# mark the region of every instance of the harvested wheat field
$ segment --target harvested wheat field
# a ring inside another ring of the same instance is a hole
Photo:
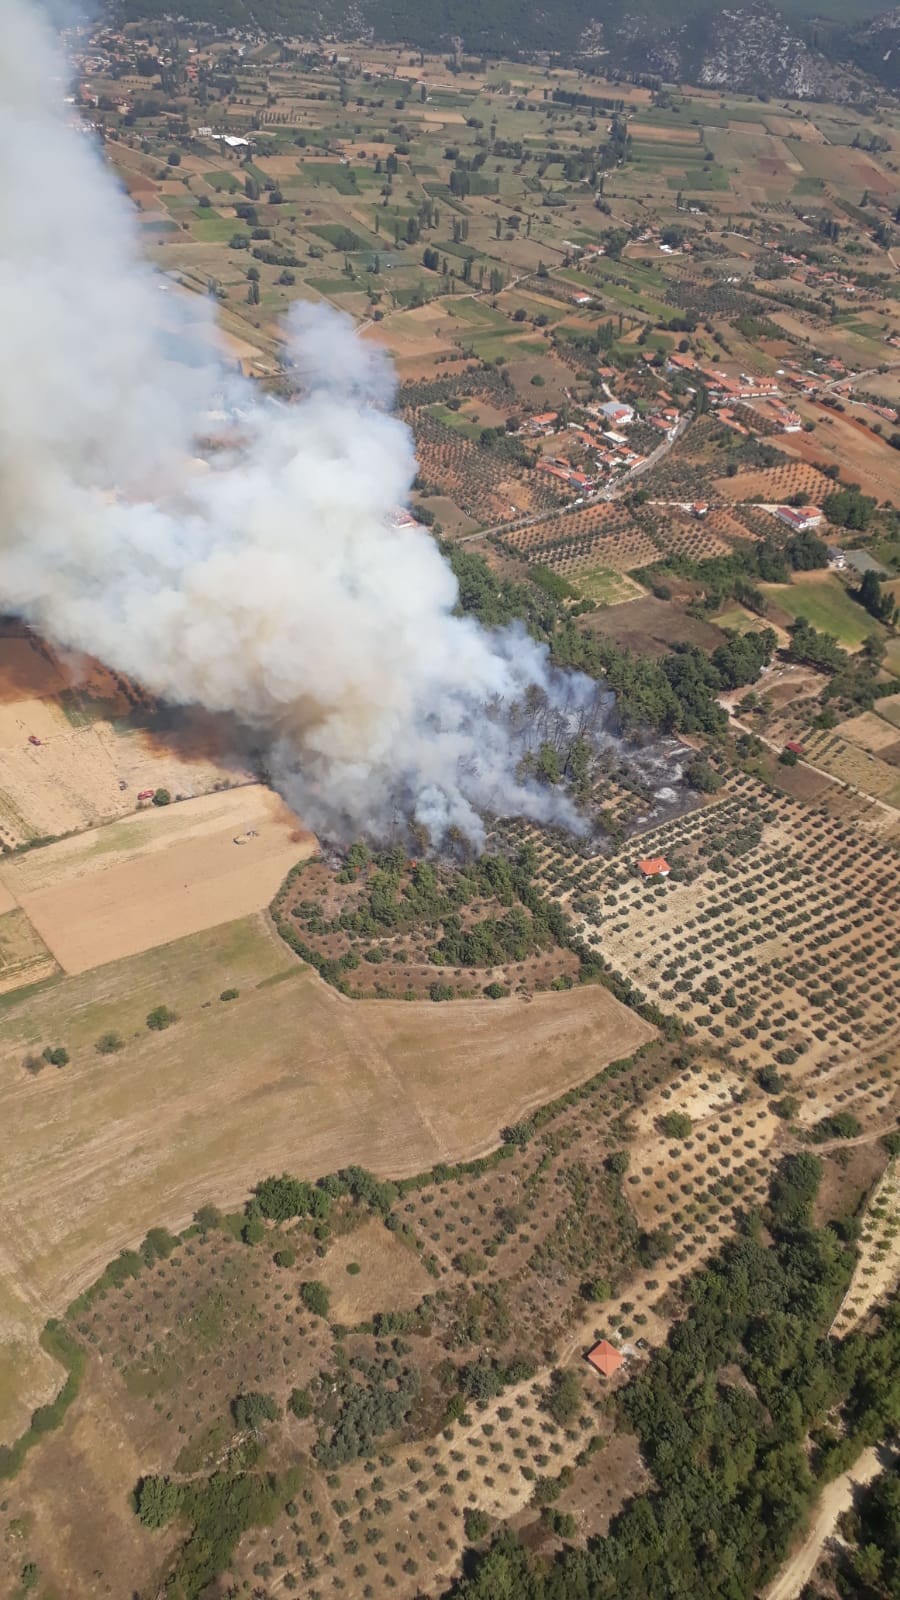
[[[313,1177],[356,1161],[382,1174],[403,1175],[482,1153],[496,1144],[500,1127],[633,1051],[655,1031],[599,985],[523,1001],[424,1003],[346,1001],[324,984],[280,942],[263,916],[255,916],[55,984],[0,1012],[0,1123],[17,1128],[15,1150],[6,1150],[0,1169],[0,1306],[9,1286],[27,1284],[34,1335],[46,1316],[59,1312],[120,1248],[139,1240],[151,1225],[183,1226],[202,1203],[239,1201],[267,1170]],[[71,1062],[33,1075],[23,1070],[23,1058],[49,1044],[66,1046]],[[0,1415],[3,1434],[14,1434],[37,1397],[32,1390]],[[162,1004],[179,1018],[163,1031],[148,1030],[146,1018]],[[121,1047],[98,1053],[97,1042],[111,1033]],[[59,1385],[47,1363],[46,1394]]]
[[[275,794],[259,785],[250,785],[165,807],[151,807],[123,821],[77,835],[0,865],[0,882],[27,915],[65,972],[77,973],[237,918],[268,904],[289,868],[316,848],[314,836],[301,830],[295,817]]]
[[[5,891],[0,888],[0,994],[7,993],[56,975],[59,971],[57,964],[24,913],[18,909],[10,909]]]

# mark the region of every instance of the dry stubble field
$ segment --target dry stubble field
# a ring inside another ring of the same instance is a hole
[[[17,1432],[34,1402],[55,1390],[59,1373],[36,1356],[33,1339],[46,1317],[60,1311],[117,1251],[156,1224],[182,1226],[202,1203],[239,1201],[264,1172],[289,1169],[310,1177],[356,1162],[383,1174],[402,1175],[476,1155],[495,1145],[500,1126],[635,1050],[654,1030],[602,988],[591,986],[523,1001],[409,1005],[402,1002],[350,1002],[335,994],[281,944],[258,915],[52,985],[0,1013],[0,1121],[17,1129],[16,1147],[5,1154],[0,1172],[0,1300],[9,1354],[0,1381],[0,1426],[7,1437]],[[72,1057],[64,1071],[48,1067],[36,1078],[22,1070],[23,1057],[47,1044],[64,1044]],[[162,1003],[176,1011],[180,1019],[163,1033],[147,1030],[146,1014]],[[125,1048],[108,1056],[96,1053],[95,1042],[109,1030],[120,1034]],[[238,988],[238,999],[222,1003],[220,993]]]
[[[81,972],[248,914],[267,905],[290,867],[315,849],[314,836],[300,829],[297,820],[275,793],[258,785],[249,785],[172,805],[144,810],[127,819],[58,842],[0,864],[0,885],[26,914],[65,972]]]

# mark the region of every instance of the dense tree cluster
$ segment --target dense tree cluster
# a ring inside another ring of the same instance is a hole
[[[900,1600],[900,1470],[896,1464],[862,1492],[850,1525],[855,1545],[847,1560],[845,1570],[838,1574],[839,1591],[850,1596],[860,1594],[881,1600]]]
[[[723,690],[754,682],[774,651],[776,640],[771,630],[730,637],[711,657],[693,646],[679,645],[659,661],[636,656],[605,638],[589,634],[579,627],[577,608],[569,609],[545,590],[537,594],[532,587],[499,581],[480,556],[448,546],[445,551],[458,578],[460,610],[478,617],[486,626],[501,626],[519,617],[536,637],[546,640],[559,664],[607,681],[617,695],[617,715],[624,733],[649,728],[665,732],[723,732],[728,718],[715,699]],[[736,575],[728,568],[730,583]]]
[[[873,498],[862,493],[857,486],[851,485],[837,490],[824,499],[822,509],[829,522],[854,531],[864,530],[869,524],[877,504]]]
[[[383,1363],[377,1361],[358,1363],[363,1370],[363,1381],[359,1383],[350,1371],[335,1376],[329,1401],[329,1413],[337,1412],[333,1421],[323,1423],[315,1453],[320,1466],[331,1470],[369,1453],[378,1437],[402,1427],[418,1398],[421,1388],[421,1376],[417,1367],[403,1366],[391,1359]]]

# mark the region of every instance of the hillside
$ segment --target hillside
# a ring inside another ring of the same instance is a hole
[[[275,33],[304,34],[369,32],[380,39],[405,41],[425,49],[450,49],[456,44],[476,53],[552,51],[569,59],[603,59],[604,69],[755,92],[797,96],[848,98],[858,69],[895,89],[900,81],[900,11],[873,0],[860,0],[846,8],[789,0],[779,8],[759,0],[726,9],[697,0],[647,0],[624,9],[607,1],[567,0],[559,8],[522,8],[512,0],[493,0],[486,6],[470,0],[424,0],[412,8],[402,0],[360,0],[350,9],[331,0],[181,0],[175,8],[170,0],[107,0],[110,13],[120,21],[157,20],[175,13],[189,21]]]

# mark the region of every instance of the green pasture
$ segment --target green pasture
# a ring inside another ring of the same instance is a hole
[[[794,618],[803,617],[816,629],[830,634],[849,649],[858,648],[866,637],[883,631],[860,605],[852,599],[837,578],[824,578],[820,582],[792,584],[761,584],[760,589],[772,603]]]

